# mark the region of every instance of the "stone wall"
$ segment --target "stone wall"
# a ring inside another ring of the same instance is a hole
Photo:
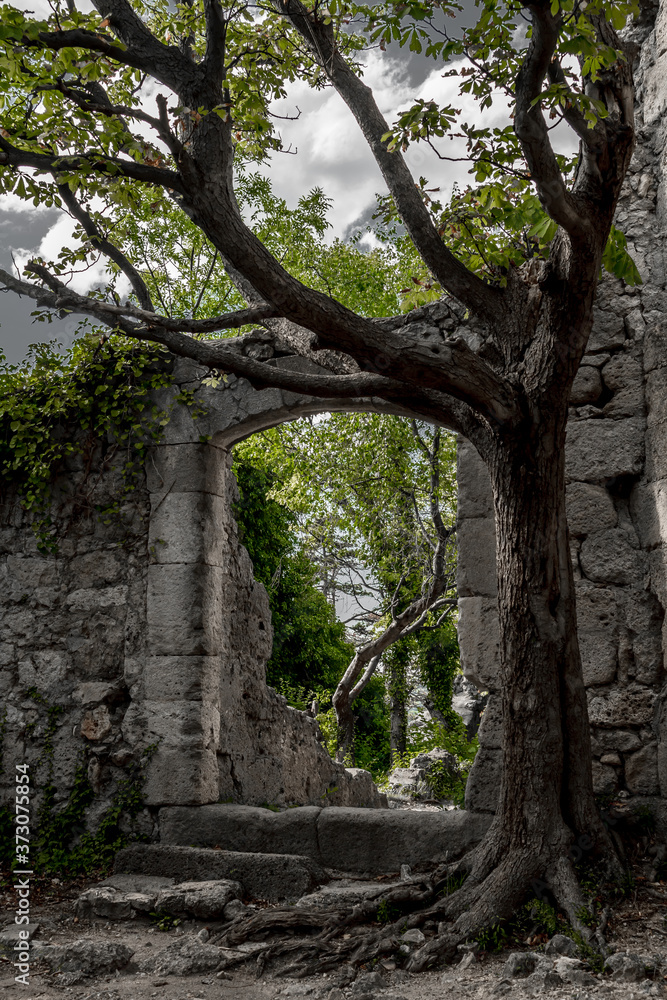
[[[265,664],[271,652],[272,636],[267,593],[253,578],[251,560],[239,540],[232,507],[236,494],[229,445],[263,426],[310,411],[313,401],[272,391],[260,393],[235,378],[215,389],[201,384],[195,366],[176,361],[172,387],[161,392],[156,401],[170,418],[160,444],[153,448],[139,482],[123,504],[120,518],[102,519],[94,510],[122,493],[121,463],[100,447],[92,457],[84,480],[82,462],[63,469],[54,489],[54,514],[67,499],[67,518],[61,522],[57,555],[40,555],[29,520],[11,492],[5,494],[0,516],[0,689],[4,706],[2,800],[8,801],[16,763],[30,762],[40,794],[33,805],[38,812],[45,785],[53,784],[55,809],[68,802],[78,765],[84,766],[96,795],[87,820],[93,827],[134,765],[149,755],[144,791],[147,808],[138,820],[141,832],[154,836],[157,806],[233,802],[250,804],[385,805],[367,773],[333,763],[320,741],[316,721],[294,709],[265,683]],[[194,390],[194,408],[175,403],[182,386]]]
[[[593,332],[572,392],[566,448],[568,522],[577,593],[579,635],[593,737],[595,789],[604,796],[619,792],[649,798],[662,810],[660,796],[667,799],[667,720],[664,689],[667,660],[667,377],[667,302],[664,242],[667,219],[664,110],[667,105],[667,5],[661,5],[654,31],[649,24],[637,29],[638,141],[616,220],[626,236],[644,283],[636,289],[606,277],[598,294]],[[492,496],[487,471],[472,445],[459,442],[459,634],[464,674],[492,695],[480,729],[480,751],[467,789],[467,808],[492,812],[497,798],[501,752],[501,737],[498,699],[493,696],[498,684],[498,638]]]

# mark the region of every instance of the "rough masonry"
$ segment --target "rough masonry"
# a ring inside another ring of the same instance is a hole
[[[347,406],[273,390],[257,391],[233,376],[214,389],[192,362],[176,361],[172,385],[156,399],[170,419],[118,521],[106,524],[93,512],[120,489],[120,462],[106,441],[91,456],[83,489],[80,464],[64,468],[54,488],[54,510],[67,498],[73,511],[56,555],[40,555],[28,520],[13,496],[5,495],[0,513],[0,691],[2,702],[3,799],[17,760],[31,763],[42,787],[52,785],[56,810],[67,802],[77,774],[86,773],[96,795],[86,820],[93,828],[134,766],[146,763],[145,806],[135,827],[149,838],[159,837],[159,808],[216,804],[381,806],[385,804],[366,772],[350,771],[331,761],[319,742],[315,721],[293,709],[265,684],[264,667],[272,645],[267,593],[253,578],[249,557],[240,543],[232,509],[236,486],[230,470],[230,448],[242,437],[289,419]],[[646,4],[647,18],[636,29],[639,141],[617,217],[645,282],[635,290],[607,278],[600,287],[593,335],[573,390],[567,442],[568,514],[578,598],[579,629],[593,732],[595,785],[599,794],[635,796],[654,807],[667,826],[667,712],[665,701],[667,578],[667,300],[664,242],[667,219],[664,116],[667,109],[667,8]],[[491,696],[480,731],[481,748],[468,785],[467,809],[492,813],[498,786],[501,738],[497,700],[497,617],[492,499],[485,469],[471,445],[459,442],[459,637],[465,674]],[[182,387],[192,390],[195,409],[175,403]],[[357,408],[374,409],[373,401],[359,401]]]
[[[143,477],[123,504],[121,521],[100,519],[93,510],[120,494],[122,455],[110,458],[109,441],[95,450],[83,484],[81,459],[63,470],[54,488],[54,511],[77,490],[84,492],[79,512],[69,516],[56,555],[40,555],[32,528],[14,496],[4,498],[0,531],[0,690],[4,707],[2,750],[5,800],[14,782],[14,762],[30,762],[39,787],[54,786],[56,809],[67,803],[78,770],[84,767],[96,795],[88,816],[93,827],[132,767],[145,763],[145,810],[138,820],[138,831],[155,837],[156,806],[227,802],[283,806],[292,804],[386,806],[367,772],[334,763],[319,741],[316,720],[294,709],[265,683],[265,664],[271,653],[272,635],[267,593],[254,579],[249,555],[240,543],[232,506],[238,492],[231,469],[231,444],[254,431],[313,410],[313,401],[271,390],[258,393],[245,382],[231,378],[217,389],[201,384],[204,372],[188,362],[174,361],[172,387],[161,391],[155,401],[170,418],[160,443],[151,452]],[[195,406],[190,408],[174,401],[184,387],[195,391]]]

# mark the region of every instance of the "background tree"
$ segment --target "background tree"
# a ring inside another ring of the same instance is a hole
[[[616,858],[593,798],[588,715],[577,638],[574,591],[565,517],[564,445],[569,393],[589,337],[596,286],[603,261],[633,277],[611,224],[634,144],[632,71],[617,32],[640,10],[635,2],[480,0],[478,24],[457,41],[448,38],[436,19],[458,7],[450,2],[365,6],[342,2],[308,9],[298,0],[226,8],[217,0],[190,0],[173,8],[164,0],[93,0],[97,15],[77,12],[75,0],[54,1],[52,15],[42,22],[5,4],[2,9],[3,102],[0,162],[3,188],[48,204],[65,200],[96,246],[122,268],[134,297],[119,303],[112,295],[78,296],[42,261],[31,262],[26,279],[0,272],[4,287],[29,295],[48,308],[84,312],[129,337],[155,341],[212,368],[248,377],[256,387],[274,385],[329,400],[373,399],[375,406],[458,430],[476,445],[491,474],[496,522],[504,755],[498,811],[485,839],[461,864],[467,878],[459,890],[429,908],[450,926],[409,960],[411,969],[423,968],[484,926],[511,915],[540,878],[581,934],[591,940],[593,933],[579,918],[583,900],[569,854],[574,836],[588,836],[594,853],[613,866]],[[431,308],[382,320],[365,317],[289,272],[243,220],[234,192],[234,156],[260,156],[275,143],[269,105],[295,77],[334,86],[358,122],[380,169],[395,209],[422,260],[434,292],[442,296]],[[145,185],[167,190],[213,245],[248,306],[203,320],[161,315],[135,265],[109,240],[93,203],[141,203]],[[455,108],[419,101],[390,127],[356,69],[354,55],[369,37],[383,44],[394,38],[443,62],[466,55],[461,88],[487,107],[499,89],[510,97],[512,118],[505,129],[486,129],[460,121]],[[412,140],[434,143],[457,127],[466,135],[479,189],[469,203],[510,205],[504,225],[511,235],[490,259],[472,236],[472,256],[461,251],[461,226],[427,199],[426,180],[415,182],[401,153]],[[257,356],[257,337],[202,342],[191,335],[240,328],[258,321],[304,358],[320,361],[320,372],[270,365]],[[553,151],[546,115],[561,117],[581,143],[575,170]],[[527,230],[537,197],[544,218]],[[149,112],[145,94],[148,81],[156,96]],[[350,18],[358,18],[357,33],[344,29]],[[371,938],[365,953],[377,952],[379,939]],[[349,954],[362,955],[351,938]]]
[[[342,596],[346,603],[345,620],[357,647],[339,681],[332,699],[338,726],[337,759],[354,761],[354,706],[377,671],[384,653],[397,641],[402,646],[389,659],[388,685],[391,707],[391,750],[404,754],[407,744],[407,668],[413,648],[406,640],[424,630],[438,630],[457,605],[454,589],[455,551],[454,438],[414,421],[379,415],[334,414],[325,420],[297,422],[252,438],[237,448],[238,452],[276,472],[282,484],[272,495],[298,514],[303,540],[318,572],[323,592],[334,605]]]

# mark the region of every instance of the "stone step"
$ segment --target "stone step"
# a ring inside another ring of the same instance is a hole
[[[159,876],[164,879],[172,879],[176,882],[199,881],[230,879],[241,883],[248,897],[273,901],[281,899],[296,899],[310,892],[327,880],[327,874],[311,858],[279,853],[250,853],[166,844],[133,844],[118,851],[114,860],[114,875]]]
[[[481,840],[493,817],[487,814],[470,813],[461,810],[423,811],[306,806],[276,812],[260,807],[225,804],[197,806],[162,807],[159,814],[160,846],[172,845],[219,849],[255,855],[297,855],[325,868],[343,872],[367,874],[399,873],[402,863],[418,870],[459,856]],[[234,877],[231,873],[215,877]]]

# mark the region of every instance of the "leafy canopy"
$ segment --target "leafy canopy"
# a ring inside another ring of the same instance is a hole
[[[67,183],[110,232],[152,212],[153,250],[164,235],[163,254],[178,252],[178,233],[188,221],[177,211],[168,211],[169,196],[123,172],[126,161],[165,168],[175,165],[175,153],[156,132],[160,116],[186,149],[206,113],[233,120],[236,165],[262,161],[283,146],[272,103],[288,94],[291,82],[306,80],[314,89],[326,85],[325,74],[290,23],[269,3],[238,4],[226,12],[224,99],[212,109],[183,107],[172,95],[156,113],[156,87],[138,67],[122,63],[124,47],[115,37],[107,17],[70,8],[66,0],[53,0],[50,16],[40,19],[4,3],[0,15],[0,135],[22,150],[56,156],[55,171],[29,168],[0,169],[0,192],[11,192],[38,205],[63,205],[57,184]],[[547,252],[557,229],[538,201],[511,119],[516,77],[530,41],[531,27],[518,0],[478,0],[478,22],[455,38],[448,29],[449,19],[462,10],[457,2],[426,0],[368,5],[332,0],[324,14],[334,30],[339,48],[359,73],[358,59],[367,45],[397,45],[426,56],[458,78],[461,95],[473,95],[482,111],[500,99],[509,103],[507,126],[490,128],[466,121],[457,107],[423,99],[395,112],[395,121],[384,139],[390,149],[425,143],[447,160],[447,139],[464,138],[471,167],[472,182],[445,204],[430,195],[428,178],[419,178],[421,192],[439,231],[452,250],[473,270],[503,284],[503,269]],[[597,38],[593,20],[603,14],[618,31],[640,12],[637,0],[620,2],[553,0],[552,13],[562,15],[562,27],[555,56],[563,70],[559,79],[548,82],[537,99],[555,123],[576,109],[591,129],[607,113],[603,102],[589,95],[583,79],[595,82],[622,54]],[[207,50],[203,0],[175,4],[166,0],[134,0],[133,7],[168,50],[179,46],[201,60]],[[620,232],[612,230],[603,265],[630,284],[641,280]],[[46,35],[76,30],[102,41],[99,51],[77,46],[55,48],[41,41]],[[417,305],[443,294],[423,265],[411,271],[417,287],[407,305]],[[283,262],[315,287],[329,292],[327,275],[314,275],[302,259]],[[241,200],[252,199],[251,218],[263,212],[265,195],[257,180],[241,189]],[[66,253],[61,264],[73,265],[92,250],[83,238],[79,251]],[[159,301],[171,298],[167,269],[161,269]],[[103,113],[99,85],[122,114]],[[398,217],[391,199],[381,198],[381,213],[390,220]],[[559,166],[571,182],[576,161],[560,156]],[[187,304],[202,310],[201,283],[196,293],[189,289]],[[269,232],[260,232],[265,245],[274,250]]]

